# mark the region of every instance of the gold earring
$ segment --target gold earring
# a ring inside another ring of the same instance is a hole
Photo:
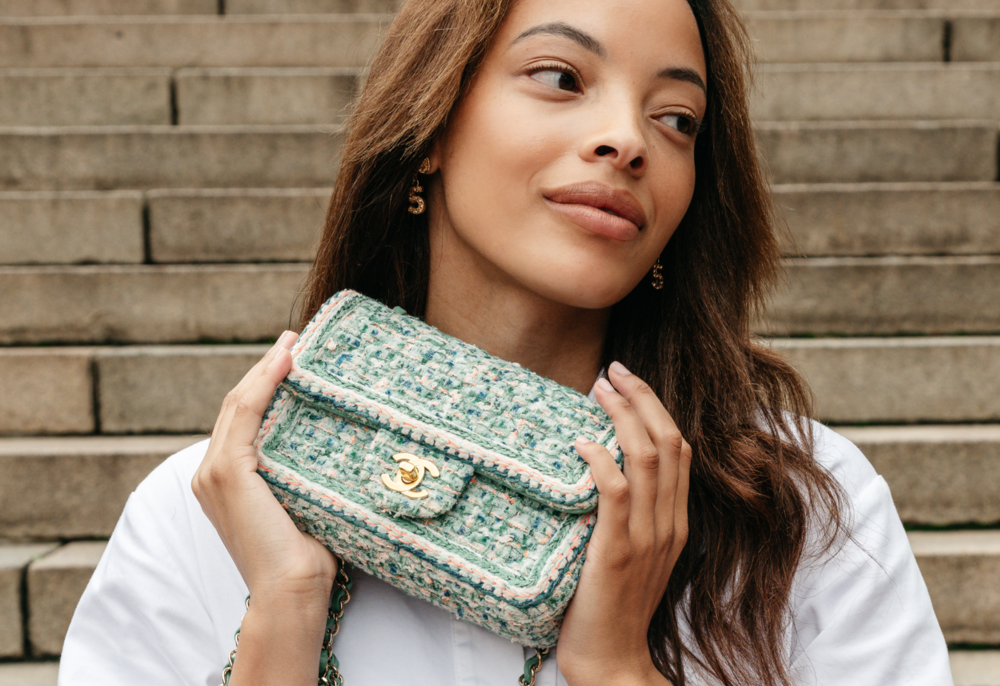
[[[417,215],[424,213],[426,206],[424,199],[419,195],[423,190],[419,178],[419,174],[428,174],[431,170],[431,163],[428,157],[425,157],[413,178],[413,183],[409,195],[410,205],[407,210],[412,214]]]
[[[658,257],[652,268],[651,281],[652,288],[656,290],[662,290],[664,283],[662,272],[662,265]]]

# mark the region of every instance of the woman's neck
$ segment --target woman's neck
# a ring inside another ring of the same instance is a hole
[[[518,363],[532,371],[585,394],[589,392],[600,370],[603,346],[611,309],[593,310],[577,308],[549,300],[511,281],[495,267],[457,246],[434,241],[425,319],[431,325],[466,342],[479,346],[494,356]]]

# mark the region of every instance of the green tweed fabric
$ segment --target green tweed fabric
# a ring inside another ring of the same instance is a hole
[[[398,313],[362,295],[347,291],[336,294],[319,312],[292,349],[293,369],[276,391],[257,440],[259,471],[299,525],[350,562],[413,595],[523,644],[544,647],[556,644],[562,615],[574,591],[595,520],[596,492],[590,471],[571,445],[579,435],[603,444],[621,459],[609,418],[597,404],[574,391],[445,334],[417,319]],[[417,487],[427,497],[412,499],[385,486],[395,476],[400,452],[432,464],[439,476],[426,472]]]

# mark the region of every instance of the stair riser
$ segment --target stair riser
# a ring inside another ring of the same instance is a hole
[[[0,130],[0,187],[12,190],[57,189],[100,190],[118,188],[330,187],[336,176],[340,137],[308,127],[279,130],[197,130],[163,127],[110,130],[35,129],[28,132],[18,129]]]
[[[983,257],[927,258],[890,258],[845,258],[791,259],[786,262],[787,282],[777,291],[765,320],[755,328],[771,335],[886,335],[907,334],[1000,333],[1000,259]]]
[[[954,338],[851,339],[843,340],[778,340],[773,343],[806,378],[817,400],[817,412],[823,420],[834,423],[996,422],[1000,420],[1000,398],[995,389],[1000,386],[1000,338]]]
[[[0,17],[36,16],[107,15],[179,14],[216,14],[218,10],[218,0],[19,0],[11,2],[0,3]]]
[[[301,264],[221,266],[0,267],[0,290],[11,295],[0,301],[0,344],[78,343],[181,343],[205,340],[249,342],[275,338],[290,325],[290,313],[305,281],[309,265]],[[846,258],[792,259],[787,262],[787,284],[778,291],[766,319],[755,328],[770,335],[855,335],[915,333],[1000,333],[1000,258],[960,257],[954,258]]]
[[[224,397],[267,350],[267,346],[196,346],[83,349],[0,349],[0,389],[32,388],[31,394],[0,393],[0,433],[8,435],[92,433],[95,428],[91,359],[99,379],[97,397],[103,433],[197,433],[210,431]],[[818,398],[819,417],[832,423],[1000,422],[1000,398],[994,390],[1000,386],[1000,338],[965,338],[776,340],[772,343],[803,373]]]
[[[805,69],[798,66],[764,66],[758,73],[758,90],[750,111],[756,121],[781,120],[893,120],[992,119],[1000,109],[1000,69],[993,65],[953,64],[937,66],[914,65],[903,68],[851,68],[844,66]]]
[[[758,126],[758,136],[774,183],[876,182],[947,181],[995,181],[997,174],[997,125],[991,124],[886,123],[881,125],[857,123],[839,125],[823,123],[765,123]]]
[[[171,119],[170,72],[162,70],[149,70],[155,73],[138,73],[96,74],[79,71],[54,73],[0,72],[0,91],[5,95],[0,100],[0,126],[54,126],[118,124],[131,125],[170,125]]]
[[[178,124],[207,125],[327,124],[344,120],[358,86],[358,79],[355,75],[333,74],[310,74],[256,73],[252,75],[182,72],[176,79],[178,118]]]
[[[0,264],[142,263],[144,259],[142,202],[148,198],[150,259],[153,263],[311,261],[325,216],[330,189],[234,190],[216,191],[150,191],[145,197],[140,191],[92,192],[0,192]],[[1000,254],[1000,187],[995,184],[895,185],[777,186],[775,197],[795,243],[780,231],[786,253],[813,256]]]
[[[335,177],[340,137],[306,127],[223,130],[216,128],[134,128],[112,129],[0,129],[0,188],[12,190],[133,188],[330,187]],[[795,183],[907,181],[994,181],[997,173],[997,128],[995,124],[846,124],[838,126],[803,124],[762,124],[757,131],[775,183]]]
[[[894,184],[892,188],[865,186],[780,186],[775,189],[775,199],[787,224],[793,241],[784,240],[785,253],[815,256],[836,255],[901,255],[1000,254],[1000,186],[993,184],[959,184],[944,186],[918,186]]]
[[[358,88],[358,70],[292,68],[288,69],[182,69],[175,75],[176,101],[170,102],[171,73],[163,70],[130,71],[41,69],[0,72],[0,88],[12,96],[0,100],[0,126],[139,125],[171,124],[173,106],[180,125],[247,125],[328,124],[344,120]],[[992,65],[955,64],[885,69],[870,65],[860,68],[822,66],[814,69],[777,65],[762,67],[751,113],[757,121],[814,120],[893,120],[990,119],[1000,108],[1000,70]]]
[[[135,342],[257,341],[277,337],[289,326],[289,314],[306,276],[307,265],[296,265],[209,267],[202,269],[184,266],[149,268],[138,267],[0,268],[0,291],[13,295],[0,301],[0,344],[51,342]]]
[[[132,437],[111,439],[95,437],[83,439],[62,439],[71,444],[68,448],[49,439],[17,439],[0,442],[0,468],[7,477],[0,485],[0,499],[5,505],[0,511],[0,537],[9,540],[99,538],[110,536],[128,497],[145,476],[170,455],[195,442],[195,438],[176,437],[142,438]],[[45,489],[25,489],[24,484],[45,484]]]
[[[907,524],[950,526],[965,524],[989,525],[1000,522],[1000,428],[990,426],[980,427],[958,426],[942,427],[838,428],[840,432],[855,442],[889,486],[900,517]]]
[[[58,193],[0,193],[0,264],[50,264],[88,262],[109,263],[140,263],[144,261],[143,221],[143,196],[140,192],[117,191],[109,193],[80,192]]]
[[[366,65],[378,41],[383,21],[378,17],[363,15],[292,20],[203,17],[180,18],[82,19],[74,21],[30,20],[0,22],[0,67],[191,67],[294,66],[345,67]]]

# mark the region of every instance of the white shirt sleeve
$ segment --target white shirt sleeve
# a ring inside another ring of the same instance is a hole
[[[231,636],[241,619],[239,597],[245,597],[246,587],[230,559],[216,560],[226,551],[205,517],[192,517],[192,513],[202,514],[190,488],[190,478],[205,453],[205,442],[188,448],[158,467],[132,494],[76,610],[64,644],[59,673],[60,686],[136,684],[163,685],[194,684],[217,686],[228,650],[220,641],[221,636]],[[226,618],[226,628],[216,626],[219,615]]]
[[[887,686],[895,683],[910,686],[953,686],[946,644],[932,607],[930,598],[887,486],[852,442],[817,424],[816,431],[816,457],[844,487],[850,504],[849,521],[853,525],[851,537],[827,555],[804,562],[797,574],[791,601],[791,663],[795,682],[804,686]]]

